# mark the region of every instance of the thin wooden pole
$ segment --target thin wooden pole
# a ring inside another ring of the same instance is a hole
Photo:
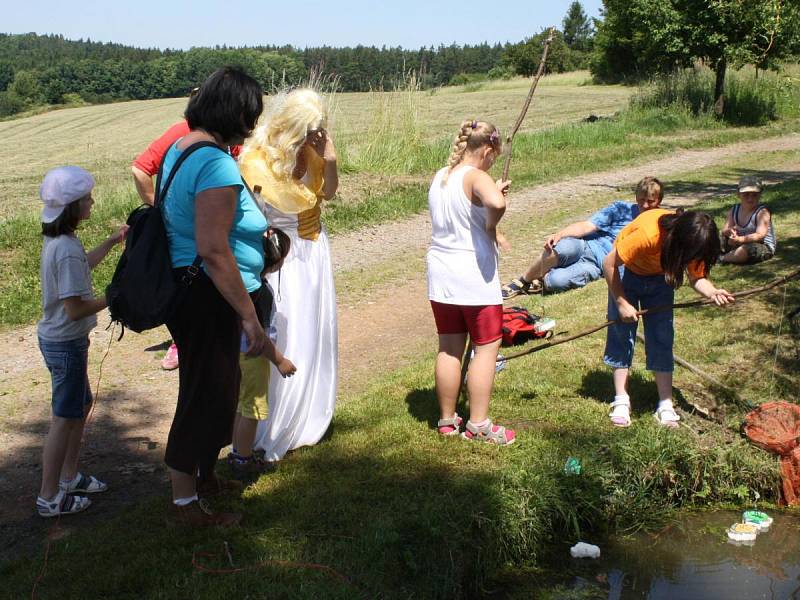
[[[538,83],[545,70],[546,62],[550,47],[555,35],[555,27],[551,27],[548,36],[545,41],[542,56],[535,76],[532,82],[528,95],[520,113],[515,123],[506,139],[506,158],[502,174],[502,180],[508,180],[509,171],[513,153],[513,140],[520,127],[526,115],[530,105]]]

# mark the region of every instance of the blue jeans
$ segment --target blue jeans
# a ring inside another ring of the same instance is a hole
[[[646,368],[651,371],[670,372],[674,371],[673,353],[674,333],[672,309],[643,316],[645,340]],[[638,310],[672,304],[674,300],[674,289],[667,285],[663,275],[640,276],[627,269],[621,269],[624,294],[627,301]],[[607,331],[607,338],[603,362],[614,368],[630,368],[633,358],[638,322],[632,323],[612,324]],[[613,297],[609,293],[608,306],[608,320],[615,320],[620,317]]]
[[[84,418],[93,401],[87,372],[89,340],[86,336],[78,339],[62,342],[49,342],[39,338],[39,347],[51,376],[52,388],[52,411],[54,416],[71,419],[80,419]]]
[[[582,239],[570,237],[564,237],[556,244],[555,251],[558,257],[558,266],[550,270],[544,277],[544,286],[548,291],[559,292],[581,287],[601,277],[601,266],[597,264],[594,254],[587,243]]]

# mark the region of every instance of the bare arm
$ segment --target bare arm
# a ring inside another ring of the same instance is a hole
[[[87,258],[90,269],[92,269],[104,259],[113,247],[115,245],[124,241],[127,235],[129,229],[129,225],[123,225],[120,229],[93,249],[87,253]]]
[[[762,209],[758,215],[756,231],[754,233],[742,236],[737,236],[737,240],[742,244],[747,243],[762,242],[769,232],[769,227],[771,219],[771,216],[768,210]]]
[[[337,158],[334,144],[330,136],[326,136],[326,141],[323,156],[325,163],[323,174],[324,179],[322,192],[325,200],[329,200],[333,198],[338,188],[338,177]]]
[[[294,364],[280,352],[273,342],[268,337],[264,347],[264,356],[273,364],[274,364],[283,377],[288,377],[292,375],[296,372],[296,368]]]
[[[551,249],[563,238],[567,237],[582,238],[598,231],[598,227],[589,221],[581,221],[569,225],[556,233],[549,237],[545,244],[545,249]]]
[[[80,297],[76,296],[63,299],[65,311],[70,320],[75,321],[79,320],[97,313],[107,307],[107,302],[105,296],[98,298],[85,300]]]
[[[621,320],[625,322],[634,322],[638,321],[637,309],[629,303],[624,296],[624,290],[621,278],[619,272],[619,268],[623,263],[617,252],[616,248],[612,248],[611,252],[605,258],[603,264],[603,272],[608,285],[609,291],[616,304]]]
[[[719,306],[735,302],[735,299],[732,294],[721,288],[716,288],[710,280],[704,277],[693,279],[690,274],[690,284],[695,290],[699,294],[709,299],[712,299]]]
[[[473,168],[465,177],[465,186],[468,197],[478,199],[480,205],[485,207],[487,212],[486,229],[492,239],[496,242],[497,225],[504,215],[506,208],[506,203],[504,191],[508,189],[509,182],[495,181],[486,173]]]
[[[730,237],[732,233],[735,234],[735,224],[733,218],[733,208],[728,213],[725,224],[720,233],[725,237]]]
[[[202,257],[206,271],[217,289],[241,318],[243,328],[248,340],[247,355],[254,356],[260,354],[263,350],[266,338],[263,328],[259,322],[252,302],[243,284],[237,264],[229,245],[228,238],[233,221],[238,195],[237,187],[224,187],[206,190],[196,195],[195,234],[198,254]]]
[[[154,201],[154,187],[153,178],[142,170],[135,166],[132,166],[131,169],[133,176],[136,189],[143,202],[147,204],[153,205]]]

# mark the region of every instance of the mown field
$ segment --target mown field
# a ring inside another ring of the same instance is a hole
[[[170,125],[182,118],[186,99],[173,99],[130,102],[59,110],[20,119],[0,122],[0,135],[6,142],[0,153],[0,196],[6,199],[0,210],[0,220],[36,206],[38,185],[46,169],[61,164],[74,164],[87,168],[97,177],[99,196],[120,192],[123,187],[132,188],[129,167],[133,158]],[[414,91],[413,83],[396,92],[333,94],[331,131],[344,150],[355,156],[361,153],[365,134],[388,125],[391,129],[408,122],[421,133],[423,143],[431,143],[454,134],[462,119],[476,115],[492,120],[501,128],[508,128],[516,117],[529,85],[526,79],[479,84],[476,91],[464,86],[426,91]],[[523,128],[528,131],[579,120],[591,114],[610,114],[624,107],[635,88],[619,86],[599,86],[583,85],[588,79],[588,72],[548,77],[542,82],[537,97]]]

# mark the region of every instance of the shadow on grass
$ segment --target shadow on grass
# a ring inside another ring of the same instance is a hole
[[[436,598],[475,597],[485,579],[487,564],[495,564],[498,542],[489,542],[500,518],[499,488],[496,474],[456,471],[438,456],[405,453],[396,457],[380,438],[362,443],[368,428],[362,425],[357,449],[340,439],[293,453],[277,473],[263,477],[240,498],[231,496],[215,500],[214,507],[243,511],[243,527],[226,530],[177,530],[165,528],[166,499],[146,501],[114,519],[52,543],[47,570],[39,590],[39,597],[84,597],[88,589],[93,597],[136,598],[240,598],[244,597],[285,598]],[[6,590],[13,597],[26,597],[43,562],[39,558],[0,566]],[[197,563],[218,572],[202,573],[192,566]],[[224,573],[232,567],[240,571]]]
[[[631,400],[632,414],[638,416],[653,412],[658,402],[658,396],[654,382],[647,380],[640,371],[631,369],[628,382],[628,389]],[[604,404],[608,404],[614,399],[614,388],[611,368],[598,368],[589,371],[583,375],[578,393],[585,397],[594,399]]]
[[[161,418],[161,414],[148,414],[146,404],[140,406],[134,425],[110,406],[135,402],[128,393],[118,390],[104,392],[86,428],[81,451],[79,467],[83,473],[95,475],[109,484],[109,492],[93,496],[93,505],[84,513],[58,520],[59,535],[70,538],[72,534],[88,527],[93,527],[135,506],[144,498],[166,493],[168,488],[163,462],[163,449],[160,443],[146,436],[134,434],[132,430],[141,431],[140,422],[155,422]],[[39,557],[43,550],[43,541],[52,533],[55,520],[40,518],[35,511],[35,504],[41,481],[41,452],[50,424],[50,416],[16,425],[15,431],[21,439],[31,440],[25,445],[17,448],[13,454],[5,453],[0,461],[0,493],[4,499],[3,514],[0,520],[0,561],[18,559],[28,556]]]

